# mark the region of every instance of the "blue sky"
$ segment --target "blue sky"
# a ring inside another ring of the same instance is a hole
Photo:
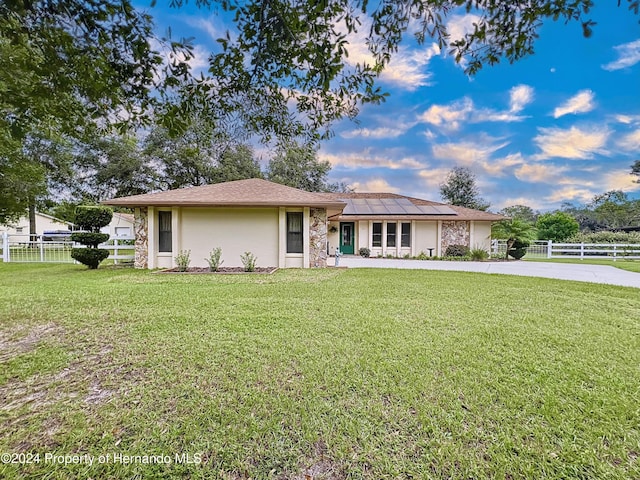
[[[482,69],[475,77],[467,77],[461,67],[429,40],[421,46],[409,41],[403,45],[379,80],[381,85],[390,95],[384,104],[363,106],[357,122],[344,121],[334,126],[335,136],[322,144],[318,157],[332,163],[331,180],[345,182],[357,191],[388,191],[439,201],[439,185],[453,166],[468,166],[476,175],[481,193],[494,211],[509,205],[524,204],[543,211],[558,208],[563,201],[586,203],[595,195],[614,189],[624,190],[633,198],[640,198],[640,185],[632,182],[629,165],[640,158],[640,19],[612,1],[591,11],[590,17],[597,22],[592,38],[584,39],[580,23],[547,22],[540,31],[535,54],[514,64],[503,63]],[[195,51],[194,68],[206,68],[208,51],[216,48],[215,40],[225,32],[225,25],[214,11],[189,6],[176,10],[158,7],[145,9],[154,16],[160,35],[170,26],[174,37],[187,36],[194,38]],[[449,17],[448,25],[453,37],[460,36],[475,18],[462,12]],[[367,59],[362,36],[351,37],[349,62]]]

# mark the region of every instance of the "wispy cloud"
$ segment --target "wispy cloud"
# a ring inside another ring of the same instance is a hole
[[[604,70],[612,71],[630,67],[640,62],[640,39],[613,47],[619,57],[615,60],[602,66]]]
[[[566,201],[577,201],[581,203],[589,202],[595,194],[590,190],[582,188],[569,186],[551,192],[545,199],[549,202],[554,203]]]
[[[504,157],[496,159],[488,159],[481,165],[484,171],[489,174],[496,177],[503,177],[514,167],[523,164],[525,160],[520,152],[514,154],[510,154]]]
[[[510,112],[515,113],[519,112],[523,110],[525,106],[532,102],[534,97],[534,89],[530,86],[523,84],[513,87],[510,91]]]
[[[426,187],[430,189],[437,189],[446,179],[451,169],[449,168],[430,168],[419,171],[418,175],[422,180]],[[433,194],[429,196],[430,201],[431,200],[437,201]]]
[[[595,153],[606,154],[605,146],[610,134],[610,130],[601,128],[581,129],[573,126],[569,129],[551,128],[539,128],[540,134],[533,138],[534,141],[540,149],[541,153],[534,156],[533,160],[542,160],[550,158],[585,159],[591,159]]]
[[[565,115],[570,114],[585,113],[595,109],[594,98],[595,96],[593,91],[587,89],[579,92],[554,110],[553,115],[555,119]]]
[[[476,141],[466,141],[455,143],[450,143],[436,144],[432,146],[432,151],[434,158],[441,160],[453,160],[456,165],[471,166],[477,164],[483,165],[488,162],[493,153],[508,145],[508,142],[496,143],[496,139],[487,137]]]
[[[640,129],[635,130],[635,131],[625,135],[618,141],[618,146],[626,151],[640,151]]]
[[[388,138],[396,138],[404,134],[416,124],[416,122],[408,122],[396,121],[395,123],[374,128],[362,128],[341,132],[340,136],[347,139],[358,138],[383,139]],[[387,124],[391,122],[383,122]]]
[[[321,152],[317,157],[322,161],[329,161],[333,167],[339,167],[355,169],[374,168],[387,168],[392,170],[405,169],[414,169],[423,168],[424,164],[414,157],[410,156],[397,156],[392,153],[387,154],[375,151],[370,148],[368,148],[359,153],[351,153],[344,155],[338,155]]]
[[[219,27],[215,24],[214,20],[196,16],[187,16],[181,18],[190,26],[206,32],[210,39],[215,41],[225,35],[225,29]]]
[[[389,184],[385,179],[381,178],[375,178],[362,182],[354,182],[349,185],[357,192],[376,192],[395,193],[399,192],[399,189]]]
[[[531,183],[549,183],[557,180],[559,176],[568,169],[565,167],[561,167],[536,163],[537,164],[524,164],[515,170],[515,175],[519,180]]]
[[[630,174],[628,170],[623,170],[621,171],[615,171],[604,174],[604,185],[606,191],[614,190],[631,191],[636,191],[640,190],[640,183],[636,183],[637,177]]]
[[[467,120],[474,107],[471,99],[465,96],[464,98],[449,105],[433,105],[426,111],[417,118],[421,121],[450,130],[458,130],[463,122]]]

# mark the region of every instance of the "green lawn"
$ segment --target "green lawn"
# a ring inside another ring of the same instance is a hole
[[[168,275],[110,267],[92,271],[76,265],[36,265],[0,264],[0,452],[40,454],[40,461],[22,465],[0,464],[0,478],[59,479],[145,478],[280,479],[520,479],[640,479],[640,295],[637,289],[541,279],[455,272],[360,269],[288,270],[269,275]],[[94,465],[53,465],[44,455],[92,454]],[[144,464],[121,455],[167,455],[171,464]],[[202,460],[198,465],[176,462],[175,454]]]
[[[592,258],[581,260],[580,259],[562,258],[549,259],[545,258],[538,258],[527,255],[523,260],[530,261],[545,262],[560,263],[589,264],[610,266],[633,272],[640,272],[640,260],[631,260],[619,259],[615,261],[609,260],[592,259]]]

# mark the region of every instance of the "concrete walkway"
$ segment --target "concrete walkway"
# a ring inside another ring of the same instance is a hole
[[[608,266],[585,264],[570,264],[546,262],[534,262],[518,261],[502,262],[442,261],[423,261],[417,260],[365,258],[357,256],[342,256],[339,261],[340,266],[352,268],[386,268],[461,271],[494,274],[503,274],[579,281],[640,288],[640,273],[631,272]],[[334,258],[330,258],[329,264],[333,264]]]

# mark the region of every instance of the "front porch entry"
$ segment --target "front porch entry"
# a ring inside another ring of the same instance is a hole
[[[355,224],[354,222],[340,222],[340,244],[339,249],[342,254],[354,254],[354,246],[355,240],[354,236]]]

